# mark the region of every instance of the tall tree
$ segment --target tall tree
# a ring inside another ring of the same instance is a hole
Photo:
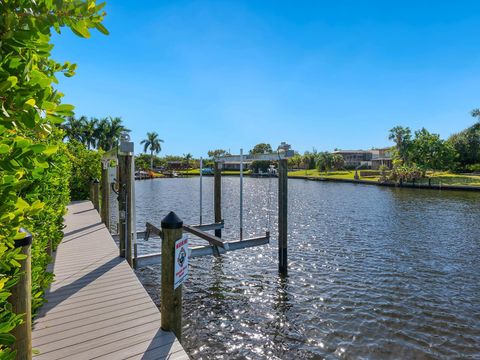
[[[332,166],[335,170],[339,170],[345,167],[345,161],[342,155],[338,154],[332,154]]]
[[[83,134],[84,142],[88,149],[92,148],[91,147],[95,148],[97,143],[96,134],[96,130],[98,123],[98,119],[94,118],[89,119],[91,120],[86,120],[84,124]]]
[[[98,123],[96,134],[97,140],[97,147],[102,149],[106,151],[110,150],[118,145],[120,138],[121,134],[125,132],[131,132],[122,123],[122,119],[119,117],[110,117],[101,119]]]
[[[259,154],[272,153],[272,148],[270,144],[264,143],[260,143],[256,145],[255,144],[254,148],[250,150],[250,154]]]
[[[396,154],[397,158],[401,160],[405,164],[407,164],[409,159],[408,157],[411,144],[411,131],[409,127],[396,126],[389,131],[389,140],[395,141],[396,150]]]
[[[229,152],[223,149],[217,149],[213,150],[209,150],[208,152],[208,156],[213,159],[223,156],[228,155],[230,155]]]
[[[191,153],[188,153],[183,155],[185,164],[187,171],[187,175],[188,175],[190,167],[190,162],[193,157]]]
[[[147,138],[141,141],[141,144],[144,144],[144,152],[146,153],[148,149],[150,152],[150,169],[153,169],[153,165],[154,153],[157,154],[161,151],[161,143],[165,142],[163,141],[165,140],[160,139],[158,133],[154,132],[147,132]]]
[[[71,140],[75,140],[81,143],[84,143],[84,130],[87,119],[83,116],[78,119],[72,116],[67,117],[67,121],[63,124],[61,126],[65,133],[65,137]]]
[[[474,109],[470,114],[478,119],[477,123],[458,133],[451,135],[448,140],[448,143],[452,145],[458,155],[457,162],[458,160],[458,167],[464,169],[471,165],[480,163],[480,109]]]
[[[330,152],[324,151],[326,152],[322,152],[318,153],[316,163],[317,167],[319,171],[325,170],[325,172],[326,172],[332,168],[334,163],[334,156]]]
[[[430,133],[424,127],[420,130],[415,132],[415,137],[412,142],[411,147],[411,161],[419,166],[422,170],[445,170],[451,168],[453,164],[455,156],[455,150],[451,144],[441,139],[439,135]]]

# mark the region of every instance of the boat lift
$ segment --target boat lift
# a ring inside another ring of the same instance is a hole
[[[199,215],[199,225],[184,225],[182,230],[210,243],[205,246],[196,246],[189,248],[189,257],[196,257],[212,255],[217,256],[232,251],[268,244],[270,240],[270,231],[268,227],[264,236],[243,239],[243,191],[244,163],[245,159],[249,160],[278,161],[279,165],[279,190],[278,194],[279,200],[278,204],[279,224],[279,270],[286,273],[287,265],[287,159],[295,154],[288,144],[281,143],[276,153],[266,154],[244,155],[242,148],[239,155],[231,155],[215,158],[214,191],[214,211],[215,222],[210,224],[203,224],[203,174],[200,170]],[[239,240],[225,241],[221,236],[221,231],[224,227],[224,222],[221,215],[221,168],[223,163],[232,161],[240,163],[240,190],[239,236]],[[125,214],[119,218],[124,219],[125,230],[112,236],[120,241],[120,255],[132,259],[129,263],[136,268],[142,266],[160,264],[161,253],[155,253],[144,255],[137,255],[137,237],[146,240],[150,238],[163,238],[162,230],[147,221],[145,231],[131,231],[135,221],[133,201],[125,202],[125,212],[130,215],[127,220]],[[126,167],[127,171],[119,171],[120,178],[125,179],[118,184],[120,199],[128,198],[129,188],[133,192],[132,180],[129,172],[133,172],[133,145],[128,138],[124,140],[129,144],[120,144],[119,158],[131,159]],[[215,236],[206,231],[215,230]],[[123,172],[128,172],[128,176],[121,176]],[[200,169],[204,166],[201,158]],[[123,149],[128,148],[128,152]],[[130,197],[134,200],[134,195]],[[119,201],[119,205],[123,204]]]

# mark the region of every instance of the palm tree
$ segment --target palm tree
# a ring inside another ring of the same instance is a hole
[[[131,132],[122,123],[121,118],[117,117],[114,118],[110,117],[101,119],[98,123],[95,136],[97,139],[97,148],[101,148],[106,151],[110,150],[116,146],[117,146],[120,139],[121,134],[124,132]]]
[[[78,119],[72,116],[67,118],[67,121],[61,126],[65,133],[65,138],[68,138],[70,140],[75,140],[80,142],[84,144],[84,129],[87,119],[87,118],[83,116]]]
[[[160,136],[155,132],[147,132],[147,138],[141,141],[141,144],[144,144],[144,152],[146,153],[149,148],[150,152],[150,169],[154,170],[153,169],[153,157],[154,151],[157,155],[161,150],[161,145],[164,141],[158,137]]]
[[[119,117],[114,117],[116,118],[109,117],[109,127],[107,132],[107,136],[108,150],[109,150],[118,145],[120,138],[121,134],[125,132],[130,132],[130,130],[125,127],[122,123],[122,119]]]
[[[84,143],[87,147],[89,150],[91,147],[95,148],[96,146],[97,140],[95,134],[96,136],[96,131],[98,123],[98,119],[94,118],[89,119],[91,120],[86,120],[85,122],[83,131]]]
[[[185,163],[186,163],[187,173],[188,176],[190,165],[190,161],[193,157],[191,153],[188,153],[183,155]]]

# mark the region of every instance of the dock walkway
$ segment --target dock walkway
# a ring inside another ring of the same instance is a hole
[[[33,336],[33,347],[40,353],[33,358],[37,360],[74,359],[168,359],[177,360],[189,358],[173,333],[162,331],[160,327],[161,316],[158,309],[149,296],[126,261],[118,256],[118,248],[89,200],[70,204],[65,220],[65,237],[57,249],[54,261],[50,269],[55,275],[55,280],[46,295],[47,300],[34,320]]]

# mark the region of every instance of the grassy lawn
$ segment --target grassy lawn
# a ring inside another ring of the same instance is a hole
[[[434,173],[428,173],[427,176],[431,178],[431,185],[450,185],[459,186],[463,185],[474,186],[480,186],[480,175],[462,175],[445,172],[436,172]],[[354,178],[355,171],[331,171],[326,173],[322,171],[321,173],[315,169],[310,170],[304,170],[292,171],[288,173],[288,177],[302,177],[306,176],[311,177],[316,177],[338,179],[349,179],[353,180]],[[188,171],[177,171],[178,174],[184,175],[199,176],[199,169],[191,169]],[[378,176],[368,177],[364,177],[360,176],[360,180],[377,182],[379,178]],[[222,175],[239,175],[239,171],[222,171]],[[426,178],[416,182],[418,184],[428,184],[428,178]],[[250,174],[250,171],[245,171],[244,174]]]
[[[194,175],[199,176],[200,172],[200,170],[198,169],[191,169],[187,171],[188,170],[175,171],[179,174],[184,175]],[[239,175],[240,173],[240,171],[222,171],[222,175]],[[246,170],[245,169],[244,174],[250,174],[251,172],[250,170]]]
[[[463,185],[474,186],[480,186],[480,176],[476,175],[464,175],[454,174],[446,172],[439,172],[435,173],[430,173],[426,175],[432,178],[431,182],[432,184],[453,185],[459,186]],[[425,179],[420,182],[423,183],[428,183],[428,179]]]
[[[302,176],[317,177],[325,178],[340,179],[349,179],[353,180],[354,178],[355,171],[331,171],[326,173],[322,171],[321,173],[315,169],[310,170],[302,170],[290,172],[288,174],[289,177],[298,177]],[[373,181],[375,182],[378,181],[378,176],[370,177],[361,177],[360,175],[360,180]]]
[[[474,186],[480,186],[480,176],[476,175],[462,175],[445,172],[438,172],[434,173],[428,173],[427,176],[431,178],[431,185],[450,185],[459,186],[463,185]],[[354,171],[334,171],[326,173],[324,172],[319,173],[319,170],[301,170],[299,171],[289,172],[289,177],[303,176],[331,178],[334,179],[354,179]],[[359,177],[362,180],[378,182],[378,176],[373,177]],[[418,184],[428,184],[428,178],[426,178],[416,182]]]

